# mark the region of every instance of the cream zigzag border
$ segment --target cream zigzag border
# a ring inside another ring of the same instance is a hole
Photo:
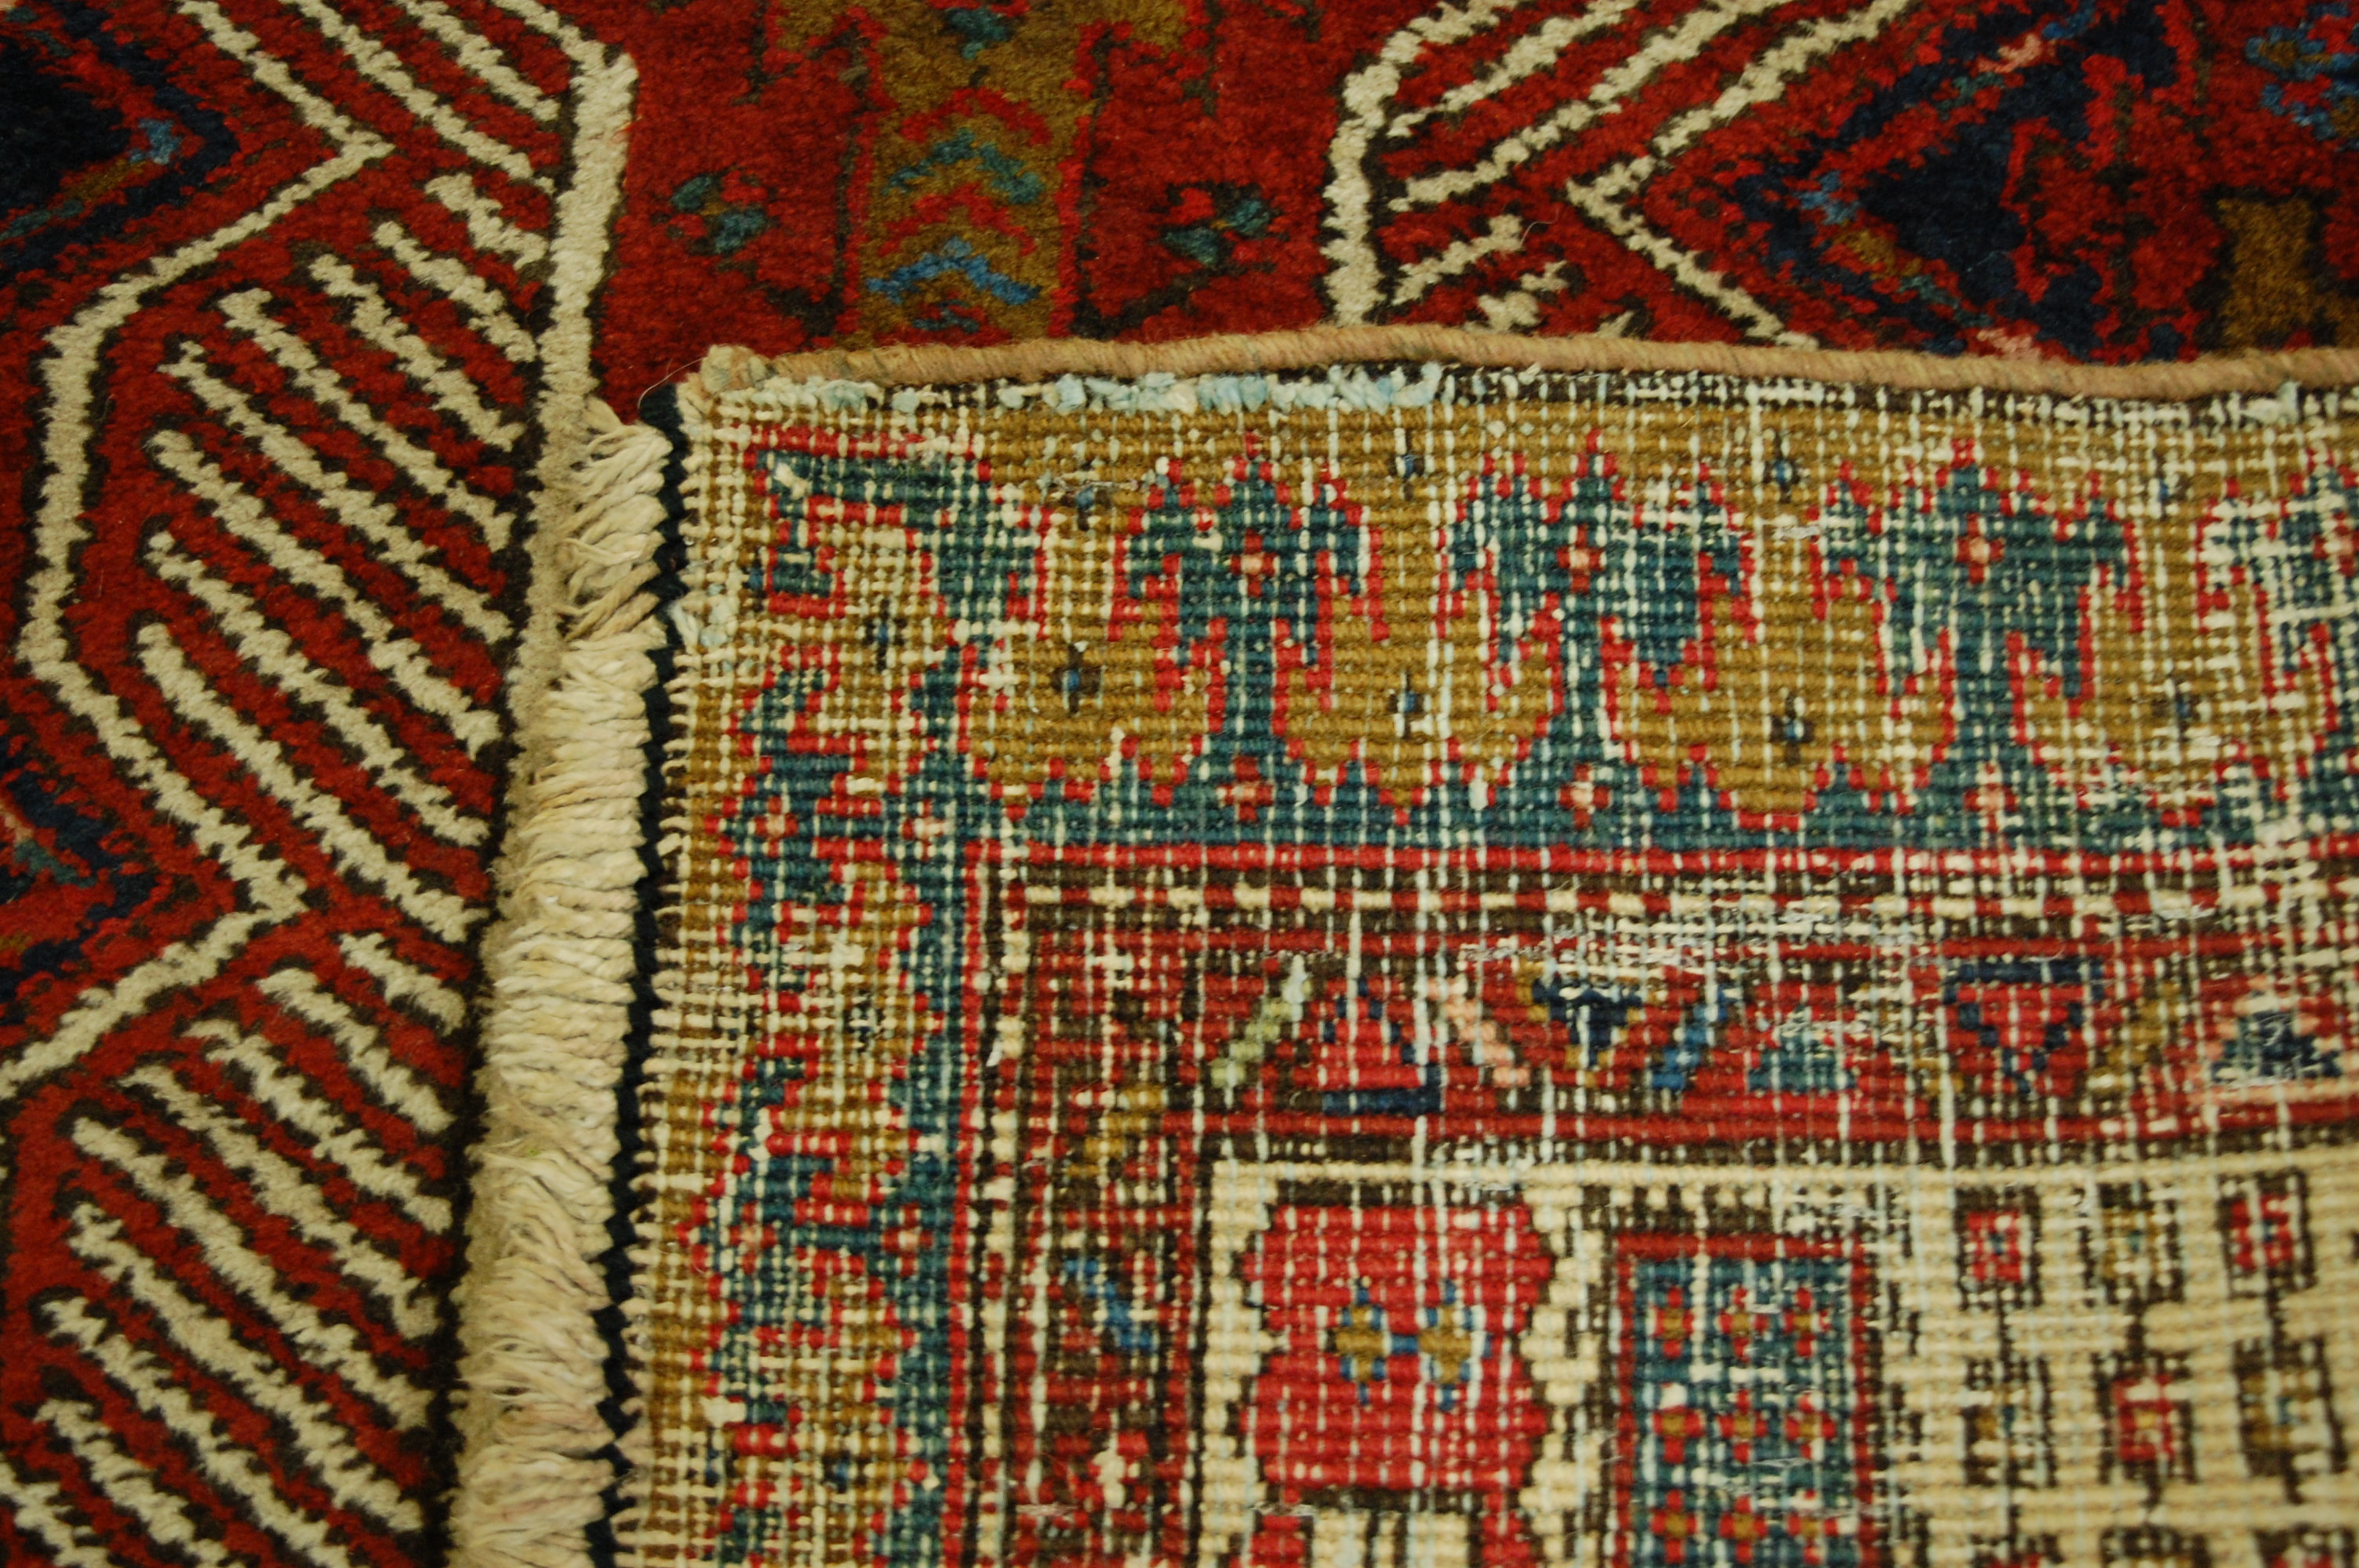
[[[424,49],[446,52],[470,90],[505,95],[529,118],[545,119],[564,139],[565,163],[543,176],[522,152],[454,111],[442,91],[410,76],[408,58],[367,36],[325,0],[284,0],[271,5],[227,6],[213,0],[174,0],[164,8],[258,92],[282,101],[291,126],[306,127],[321,150],[216,227],[119,273],[48,334],[34,371],[37,490],[28,516],[25,618],[11,651],[63,711],[85,728],[126,787],[146,795],[159,819],[179,821],[196,852],[213,862],[236,896],[209,926],[147,956],[114,983],[82,992],[43,1036],[0,1063],[0,1107],[34,1093],[95,1047],[184,990],[219,977],[261,935],[305,914],[314,895],[286,859],[255,855],[251,833],[217,795],[218,780],[173,761],[159,746],[121,686],[122,670],[90,660],[69,612],[95,590],[82,557],[95,525],[87,510],[106,437],[125,428],[106,390],[110,377],[184,375],[193,360],[158,366],[120,363],[121,333],[171,287],[190,283],[235,248],[265,234],[367,168],[410,148],[401,133],[370,125],[346,100],[352,92],[385,96],[436,143],[457,150],[467,161],[449,177],[473,191],[464,168],[488,166],[550,197],[550,222],[525,235],[545,250],[549,270],[538,326],[530,333],[511,320],[506,349],[524,344],[523,360],[534,361],[533,419],[539,438],[527,517],[538,519],[564,505],[565,481],[582,449],[582,402],[595,383],[590,364],[592,298],[603,274],[611,220],[620,198],[622,168],[636,73],[631,60],[537,0],[491,0],[484,7],[450,7],[426,0],[403,0]],[[248,1407],[288,1422],[301,1451],[291,1469],[299,1489],[283,1490],[278,1459],[256,1465],[248,1437],[229,1431],[190,1397],[178,1371],[103,1327],[117,1305],[100,1294],[51,1303],[60,1340],[91,1357],[89,1378],[111,1377],[152,1410],[162,1410],[220,1496],[300,1557],[326,1563],[348,1561],[344,1539],[322,1517],[311,1495],[321,1487],[342,1506],[353,1506],[403,1532],[429,1529],[435,1498],[400,1495],[350,1443],[340,1415],[287,1379],[287,1370],[236,1337],[232,1320],[164,1280],[138,1251],[122,1249],[103,1229],[71,1233],[77,1244],[108,1249],[92,1267],[147,1303],[164,1345],[251,1397]],[[164,1552],[219,1552],[201,1517],[116,1443],[93,1406],[54,1400],[38,1414],[52,1444],[123,1522],[103,1528],[51,1477],[24,1474],[0,1460],[0,1508],[60,1563],[92,1566],[114,1559],[143,1531]],[[216,1259],[211,1263],[246,1311],[277,1322],[311,1357],[406,1427],[427,1421],[431,1395],[403,1376],[385,1374],[362,1348],[337,1346],[342,1325],[323,1325],[298,1285],[287,1290],[270,1270],[239,1271]],[[319,367],[301,328],[284,328],[262,308],[268,293],[257,287],[208,297],[214,320],[258,342],[310,397],[360,431],[360,439],[417,481],[419,470],[400,454],[403,441],[365,407],[366,399]],[[185,712],[195,712],[261,787],[305,816],[298,801],[321,799],[278,755],[276,743],[212,695],[168,642],[155,645],[147,676]],[[190,502],[238,533],[285,581],[306,582],[303,561],[330,575],[337,568],[262,524],[258,504],[226,483],[207,483],[187,438],[174,428],[138,431],[148,456],[186,487]],[[478,1266],[468,1281],[470,1333],[496,1334],[513,1260],[540,1255],[560,1259],[578,1247],[525,1249],[531,1212],[501,1193],[495,1153],[488,1159],[474,1222]],[[464,742],[489,741],[498,733],[494,713],[422,670],[405,639],[370,631],[375,603],[364,594],[342,601],[395,695],[437,711]],[[464,1029],[463,1004],[455,992],[392,953],[375,933],[348,933],[338,939],[344,962],[373,976],[387,999],[430,1018],[446,1032]],[[517,648],[516,667],[503,696],[527,718],[557,651],[560,574],[549,568],[559,530],[546,530],[534,546],[529,627]],[[220,622],[258,677],[310,703],[344,701],[301,654],[247,610],[219,609]],[[444,1110],[367,1032],[347,1019],[342,1044],[353,1070],[384,1094],[396,1113],[435,1131],[449,1119]],[[502,65],[508,46],[489,44],[470,10],[505,14],[505,23],[538,38],[563,62],[563,87],[527,82]],[[407,233],[404,211],[375,227],[374,241],[432,295],[450,295],[433,269],[447,266],[473,280],[464,266]],[[482,1456],[498,1447],[496,1440],[470,1455],[478,1513],[497,1516],[530,1490],[509,1483],[515,1469]],[[300,1073],[280,1073],[267,1052],[254,1071],[279,1073],[270,1095],[257,1090],[287,1131],[317,1130]],[[419,925],[438,940],[458,944],[475,916],[443,894],[408,883],[411,912],[437,912]],[[364,874],[386,885],[405,876],[368,835],[354,829],[332,835],[311,823],[324,848],[366,865]],[[353,297],[386,303],[332,249],[307,270]],[[184,1028],[185,1043],[215,1052],[241,1053],[237,1032],[215,1020],[198,1020]],[[505,633],[505,624],[473,590],[445,579],[429,597],[476,605],[476,629]],[[191,567],[188,557],[149,550],[147,563],[204,595],[204,583],[229,591]],[[460,1425],[498,1436],[512,1414],[489,1399],[460,1415]],[[282,978],[289,985],[273,999],[308,994],[341,1010],[294,969],[258,981],[266,996]],[[479,1390],[496,1389],[522,1365],[508,1346],[487,1337],[498,1378],[478,1380]],[[416,572],[418,561],[399,552],[416,545],[395,522],[381,542],[397,566]],[[257,415],[237,438],[270,447],[285,429]],[[494,511],[460,506],[456,512],[477,518],[496,547],[509,519]],[[202,1203],[172,1221],[177,1236],[202,1219],[221,1225],[220,1211]],[[128,1146],[83,1144],[92,1159],[151,1161]],[[387,1264],[356,1237],[334,1243],[347,1267],[358,1257]],[[428,1328],[403,1311],[394,1320],[405,1336],[420,1336]],[[431,685],[452,694],[450,707],[438,708],[419,694]],[[451,408],[441,392],[411,384],[422,403]],[[406,330],[399,309],[392,311],[387,330]],[[510,302],[502,296],[489,308],[504,319]],[[543,1465],[549,1445],[536,1443],[532,1465]],[[602,1210],[609,1202],[601,1184],[594,1194]],[[448,1218],[431,1218],[428,1228],[442,1230]],[[361,716],[353,721],[375,730],[375,719]],[[603,1184],[609,1158],[592,1179]],[[0,1182],[9,1152],[0,1148]],[[277,1403],[255,1390],[277,1391]]]
[[[663,633],[649,583],[665,517],[660,492],[669,439],[592,405],[590,450],[574,517],[538,558],[561,571],[563,634],[551,681],[520,738],[531,764],[516,795],[503,864],[501,920],[485,950],[493,999],[484,1038],[484,1133],[476,1153],[474,1243],[464,1307],[468,1444],[453,1519],[456,1568],[571,1568],[590,1563],[587,1534],[614,1478],[601,1455],[615,1439],[602,1413],[608,1353],[594,1315],[612,1305],[603,1270],[615,1195],[616,1112],[637,960],[635,945],[650,691]],[[720,396],[775,379],[837,379],[894,384],[1298,370],[1339,362],[1441,361],[1467,366],[1782,377],[1894,387],[2169,401],[2359,383],[2359,351],[2318,349],[2136,366],[1571,338],[1548,340],[1412,326],[1342,328],[1143,345],[1062,340],[973,349],[893,348],[767,358],[745,349],[716,348],[680,392],[691,428]]]

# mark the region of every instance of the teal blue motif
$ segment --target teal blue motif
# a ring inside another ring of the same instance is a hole
[[[1882,583],[1895,646],[1947,645],[1955,672],[1955,736],[1906,811],[1833,779],[1799,821],[1750,824],[1692,781],[1668,795],[1645,781],[1603,719],[1609,622],[1656,670],[1676,664],[1700,625],[1701,579],[1740,576],[1744,526],[1705,503],[1672,530],[1641,518],[1595,462],[1549,495],[1495,473],[1448,496],[1451,570],[1496,569],[1494,655],[1504,661],[1553,610],[1566,700],[1485,798],[1448,782],[1414,799],[1383,797],[1354,772],[1319,799],[1277,736],[1282,634],[1316,622],[1321,556],[1364,592],[1363,541],[1345,496],[1285,497],[1264,477],[1201,475],[1192,505],[1165,486],[1104,524],[1125,528],[1132,596],[1155,579],[1177,615],[1171,658],[1193,675],[1221,660],[1227,707],[1183,779],[1158,791],[1127,767],[1084,795],[1053,786],[1025,811],[1022,836],[1061,843],[1451,846],[1476,829],[1486,845],[1614,849],[2071,848],[2102,853],[2252,842],[2277,806],[2260,790],[2227,791],[2197,819],[2168,823],[2133,800],[2075,801],[2014,736],[2010,654],[2036,648],[2072,690],[2082,666],[2082,598],[2099,573],[2125,573],[2129,543],[2103,515],[2067,526],[1964,466],[1889,507],[1873,529],[1864,504],[1837,491],[1816,520],[1829,557]],[[710,1362],[720,1386],[754,1389],[760,1336],[800,1328],[787,1260],[815,1247],[862,1259],[909,1336],[887,1400],[909,1453],[940,1475],[951,1447],[947,1238],[953,1232],[965,888],[951,859],[919,853],[911,828],[921,807],[960,839],[1005,832],[1008,816],[956,743],[960,688],[1006,618],[1008,588],[1032,568],[1038,537],[1004,525],[975,464],[954,454],[849,457],[768,451],[759,460],[785,517],[813,493],[897,511],[928,550],[945,622],[968,637],[916,676],[909,706],[942,741],[875,816],[831,819],[829,830],[887,856],[907,895],[931,909],[906,959],[920,1000],[945,1021],[889,1093],[913,1135],[913,1152],[866,1222],[820,1225],[800,1213],[825,1161],[766,1152],[766,1115],[804,1069],[789,1059],[757,1057],[719,1130],[757,1166],[741,1184],[777,1238],[758,1256],[732,1234],[745,1216],[712,1214],[695,1234],[738,1307]],[[1643,1428],[1675,1389],[1717,1420],[1739,1392],[1783,1413],[1802,1401],[1849,1423],[1863,1371],[1850,1363],[1846,1266],[1830,1259],[1712,1259],[1702,1271],[1708,1314],[1738,1292],[1790,1306],[1806,1287],[1831,1320],[1808,1356],[1791,1338],[1761,1340],[1745,1362],[1708,1333],[1640,1346],[1636,1387]],[[808,825],[846,763],[777,743],[816,694],[818,676],[779,668],[738,724],[756,744],[753,784],[722,831],[745,866],[745,905],[735,938],[751,970],[786,978],[777,909],[833,899],[833,872],[806,832],[768,838],[759,826],[777,813]],[[2320,543],[2329,513],[2359,506],[2344,477],[2321,470],[2265,539],[2257,524],[2233,522],[2222,544],[2232,554],[2269,552],[2280,654],[2359,669],[2347,580]],[[1817,1449],[1766,1437],[1742,1457],[1702,1438],[1688,1461],[1647,1460],[1636,1482],[1647,1507],[1812,1497],[1832,1511],[1854,1502],[1847,1427]],[[2309,831],[2359,827],[2359,761],[2347,705],[2323,737],[2300,795]],[[2277,1014],[2248,1019],[2217,1069],[2223,1078],[2305,1079],[2333,1072]],[[1843,1087],[1846,1068],[1816,1031],[1796,1023],[1752,1067],[1753,1088],[1821,1095]],[[789,526],[760,551],[743,586],[748,601],[827,597],[835,584],[829,563]],[[1537,997],[1598,1066],[1638,999],[1606,989],[1542,987]],[[1651,1087],[1675,1095],[1694,1080],[1731,1015],[1708,991],[1647,1071]],[[872,1548],[894,1563],[938,1562],[945,1528],[940,1489],[919,1485],[887,1518]],[[1146,1346],[1155,1328],[1108,1280],[1082,1271],[1063,1280],[1116,1344]],[[719,1560],[785,1559],[777,1509],[735,1510]],[[1309,395],[1264,377],[1199,382],[1204,401],[1249,410]],[[1694,1259],[1638,1262],[1637,1299],[1658,1305],[1699,1278]],[[1394,1105],[1329,1105],[1335,1115],[1422,1114],[1439,1105],[1439,1087],[1413,1087]],[[1390,393],[1334,380],[1331,401],[1430,399],[1434,384],[1396,379]],[[1243,762],[1274,787],[1251,821],[1223,795]],[[1781,1530],[1755,1548],[1756,1568],[1804,1568],[1799,1547]],[[1576,773],[1599,784],[1603,800],[1578,823],[1558,796]],[[1232,566],[1252,537],[1276,563],[1256,595]],[[1994,777],[2017,803],[2002,821],[1961,804]],[[1097,390],[1071,378],[1018,396],[1078,406]],[[881,659],[908,630],[879,622],[861,628],[859,645]],[[1998,546],[1979,576],[1960,560],[1956,541],[1974,532]],[[1562,551],[1581,533],[1599,563],[1577,584]],[[1825,1568],[1855,1568],[1857,1544],[1839,1536],[1821,1544]],[[1394,482],[1439,485],[1417,453],[1394,466]],[[914,1255],[887,1250],[888,1227],[927,1238]],[[1778,457],[1798,495],[1825,481]],[[1669,1563],[1640,1537],[1636,1564]],[[2027,1085],[2039,1064],[2006,1064]]]
[[[870,282],[871,290],[897,301],[928,282],[945,276],[957,276],[1006,305],[1021,305],[1037,297],[1038,289],[1003,273],[962,238],[954,235],[923,255]]]
[[[1833,1257],[1758,1258],[1684,1254],[1632,1260],[1628,1314],[1619,1330],[1633,1342],[1625,1392],[1634,1411],[1628,1546],[1632,1568],[1734,1564],[1732,1540],[1747,1514],[1769,1527],[1750,1541],[1749,1568],[1856,1568],[1864,1561],[1855,1525],[1864,1503],[1857,1448],[1863,1369],[1855,1362],[1851,1263]],[[1852,1526],[1809,1541],[1789,1527],[1797,1518]],[[1674,1515],[1690,1521],[1687,1537],[1662,1528]]]

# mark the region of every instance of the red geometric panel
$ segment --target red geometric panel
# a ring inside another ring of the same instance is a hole
[[[1280,1206],[1240,1266],[1280,1344],[1256,1372],[1244,1422],[1246,1442],[1283,1506],[1311,1500],[1363,1501],[1417,1492],[1430,1508],[1437,1495],[1473,1517],[1486,1563],[1529,1561],[1532,1547],[1514,1504],[1549,1421],[1515,1346],[1548,1285],[1551,1264],[1519,1206],[1477,1208],[1423,1205],[1396,1206]],[[1296,1561],[1284,1519],[1266,1519],[1246,1556],[1254,1563]]]

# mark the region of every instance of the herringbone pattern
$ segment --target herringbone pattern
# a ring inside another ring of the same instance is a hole
[[[60,972],[24,978],[0,1051],[8,1205],[0,1333],[0,1559],[84,1563],[406,1564],[425,1551],[454,1233],[472,940],[488,905],[490,821],[500,786],[503,669],[530,663],[520,546],[548,473],[571,455],[584,359],[578,273],[593,274],[605,219],[573,142],[614,119],[628,92],[628,66],[533,1],[349,5],[313,0],[181,0],[111,16],[238,132],[234,175],[170,215],[188,230],[92,291],[42,335],[29,555],[12,621],[11,719],[50,797],[112,818],[116,859],[148,872],[145,903],[89,922]]]

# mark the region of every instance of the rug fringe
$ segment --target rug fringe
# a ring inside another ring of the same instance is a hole
[[[500,918],[484,948],[491,993],[478,1080],[485,1121],[474,1155],[469,1268],[461,1293],[461,1460],[451,1523],[454,1568],[571,1568],[591,1562],[585,1534],[614,1477],[603,1454],[615,1439],[603,1415],[608,1351],[593,1315],[610,1303],[601,1262],[610,1245],[617,1106],[633,991],[636,887],[641,873],[641,810],[649,728],[646,704],[662,634],[651,592],[664,513],[659,492],[670,443],[656,427],[625,425],[603,403],[591,403],[579,500],[551,556],[564,572],[556,672],[522,742],[534,763],[518,794],[502,859]]]

